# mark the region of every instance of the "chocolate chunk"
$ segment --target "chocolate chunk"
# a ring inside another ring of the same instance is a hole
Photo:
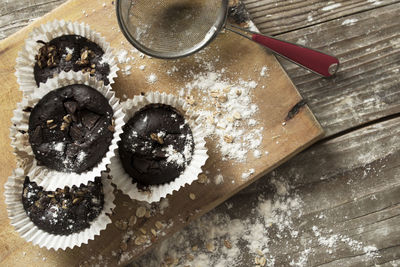
[[[100,117],[100,116],[92,112],[87,112],[89,111],[81,113],[82,119],[82,124],[89,129],[92,129],[93,127],[96,123]]]
[[[42,164],[49,168],[60,171],[81,173],[94,167],[104,156],[107,152],[114,134],[106,129],[112,124],[113,111],[106,98],[96,90],[85,85],[70,85],[52,91],[43,97],[32,110],[29,120],[29,141],[36,159]]]
[[[81,127],[76,124],[75,124],[71,126],[69,132],[70,135],[73,140],[77,141],[81,140],[84,136],[84,131],[81,130]]]
[[[64,101],[64,106],[67,112],[71,115],[72,115],[76,112],[78,105],[78,103],[74,101],[66,101],[65,103]]]
[[[103,58],[104,52],[100,46],[84,37],[76,35],[64,35],[54,39],[47,43],[40,41],[43,45],[39,50],[39,52],[35,57],[36,62],[34,68],[34,75],[37,86],[41,83],[45,83],[50,78],[54,77],[54,75],[63,71],[87,71],[88,66],[91,75],[96,77],[96,79],[104,81],[105,86],[109,84],[108,76],[110,72],[110,68],[109,64],[103,62]],[[94,73],[91,69],[95,69]],[[94,65],[95,67],[89,68]]]
[[[136,112],[123,128],[123,134],[121,134],[121,140],[118,144],[120,158],[125,171],[131,176],[132,180],[142,186],[161,184],[172,181],[179,176],[190,162],[194,147],[194,143],[192,133],[190,127],[185,121],[183,116],[175,109],[167,105],[155,104],[151,104]]]
[[[79,232],[90,227],[90,223],[99,216],[103,208],[104,200],[103,186],[99,177],[96,178],[94,182],[89,182],[88,185],[82,185],[79,187],[74,186],[71,188],[67,187],[53,191],[45,191],[34,182],[30,182],[29,177],[26,176],[22,193],[22,202],[25,210],[31,221],[40,229],[51,234],[60,235],[67,235]]]

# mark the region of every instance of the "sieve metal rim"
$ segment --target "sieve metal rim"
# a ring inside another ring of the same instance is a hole
[[[126,39],[138,50],[143,53],[150,56],[161,59],[176,59],[188,56],[193,54],[199,51],[205,47],[215,39],[220,32],[224,26],[227,18],[228,12],[228,4],[229,0],[220,0],[222,4],[221,10],[222,8],[223,13],[216,21],[214,25],[216,28],[215,32],[208,38],[189,49],[183,50],[179,52],[173,52],[166,54],[149,48],[142,45],[130,34],[128,29],[124,22],[121,13],[122,13],[121,2],[124,0],[116,0],[116,14],[118,23],[121,30]]]

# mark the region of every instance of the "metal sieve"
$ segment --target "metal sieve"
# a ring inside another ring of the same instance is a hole
[[[204,47],[215,38],[223,26],[226,18],[228,0],[122,0],[118,0],[116,5],[117,9],[117,16],[120,27],[126,38],[140,51],[144,53],[158,58],[171,59],[183,57],[192,54]]]
[[[165,59],[174,59],[190,55],[198,51],[210,43],[218,34],[224,28],[241,35],[268,48],[273,52],[299,65],[320,75],[328,77],[333,75],[337,72],[339,65],[338,59],[319,51],[240,28],[233,25],[226,24],[229,0],[117,0],[116,5],[117,17],[120,28],[129,42],[140,51],[153,57]]]

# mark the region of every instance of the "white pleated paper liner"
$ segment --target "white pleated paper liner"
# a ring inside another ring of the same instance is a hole
[[[155,92],[151,92],[144,96],[136,96],[132,99],[127,101],[123,104],[123,108],[125,115],[124,121],[126,122],[138,111],[147,105],[156,103],[169,105],[180,111],[189,125],[193,134],[194,144],[194,151],[190,163],[181,174],[181,175],[174,180],[168,183],[159,185],[148,186],[148,190],[144,191],[139,189],[136,183],[133,183],[132,179],[128,173],[126,173],[119,158],[118,149],[115,150],[115,155],[111,160],[109,167],[113,183],[124,193],[130,196],[130,198],[141,201],[145,201],[150,203],[159,201],[180,188],[197,180],[198,176],[202,171],[202,167],[208,158],[204,131],[200,124],[200,120],[190,110],[188,105],[181,99],[170,94]]]
[[[25,176],[24,169],[18,167],[9,178],[5,185],[5,202],[7,206],[8,216],[15,229],[25,240],[41,247],[54,250],[72,248],[76,246],[80,247],[83,244],[87,244],[89,240],[93,240],[102,230],[106,229],[106,227],[111,221],[108,215],[110,215],[115,206],[114,201],[113,187],[107,178],[107,174],[102,174],[102,180],[104,196],[104,202],[103,209],[99,216],[90,223],[90,227],[79,232],[68,235],[58,235],[50,234],[38,228],[30,219],[23,206],[22,199],[22,193]]]
[[[41,86],[19,103],[12,119],[12,125],[10,131],[11,144],[14,149],[14,153],[17,158],[26,155],[26,157],[33,157],[33,165],[28,174],[34,182],[48,191],[53,191],[58,188],[70,187],[74,185],[86,184],[90,181],[94,181],[95,177],[99,177],[102,171],[105,171],[113,156],[122,132],[124,115],[122,110],[122,106],[109,85],[105,87],[102,81],[97,81],[94,77],[90,77],[88,73],[83,74],[80,72],[62,72],[56,77],[48,80],[45,84],[41,84]],[[99,163],[90,170],[81,173],[67,172],[62,172],[50,169],[45,166],[39,166],[34,156],[29,140],[28,128],[30,112],[27,110],[34,107],[42,97],[52,90],[74,84],[84,84],[97,90],[107,99],[109,104],[113,110],[114,129],[113,138],[107,152]]]
[[[10,133],[11,145],[13,148],[14,155],[21,152],[25,152],[25,154],[33,156],[33,152],[30,145],[29,140],[28,132],[29,124],[29,115],[26,109],[28,107],[33,107],[34,101],[23,98],[21,102],[17,103],[17,106],[13,113],[15,113],[11,120],[12,124],[10,128]]]
[[[109,44],[100,34],[91,30],[87,24],[75,22],[71,22],[62,20],[55,20],[44,24],[43,24],[33,30],[29,35],[25,42],[25,44],[21,51],[20,51],[16,60],[16,70],[15,74],[19,85],[19,89],[23,92],[24,96],[35,90],[37,87],[34,75],[34,66],[36,61],[35,58],[43,44],[37,43],[38,40],[48,42],[57,37],[64,35],[69,35],[73,34],[82,36],[95,43],[101,47],[104,52],[103,59],[104,62],[109,64],[110,68],[110,72],[108,76],[111,85],[113,83],[119,69],[114,55],[112,49]]]

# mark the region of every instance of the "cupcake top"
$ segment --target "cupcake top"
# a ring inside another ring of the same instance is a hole
[[[29,119],[29,140],[34,154],[39,164],[58,171],[80,173],[89,170],[99,162],[107,152],[112,141],[114,128],[113,123],[113,111],[106,98],[98,91],[88,86],[75,84],[66,86],[52,91],[45,95],[35,106],[31,111]]]
[[[189,126],[185,121],[184,117],[175,109],[169,105],[159,104],[151,104],[146,106],[134,114],[124,127],[119,144],[119,153],[122,164],[125,170],[131,177],[134,182],[144,186],[162,184],[172,181],[180,175],[191,161],[194,148],[194,142],[192,132]]]
[[[99,177],[96,178],[94,182],[89,182],[88,185],[81,185],[79,188],[75,186],[58,189],[55,191],[44,191],[42,187],[38,186],[35,182],[30,182],[29,177],[25,177],[22,195],[22,201],[24,209],[31,220],[37,227],[51,234],[60,235],[67,235],[78,232],[90,227],[90,222],[94,220],[101,212],[103,208],[104,202],[103,186]]]
[[[84,37],[77,35],[63,35],[56,38],[47,43],[40,40],[36,41],[43,44],[35,58],[36,62],[34,68],[34,76],[38,88],[40,83],[44,83],[55,74],[63,71],[67,72],[71,70],[87,72],[96,77],[97,80],[102,80],[106,86],[110,83],[108,77],[110,70],[109,64],[103,62],[103,58],[104,52],[100,46]]]

